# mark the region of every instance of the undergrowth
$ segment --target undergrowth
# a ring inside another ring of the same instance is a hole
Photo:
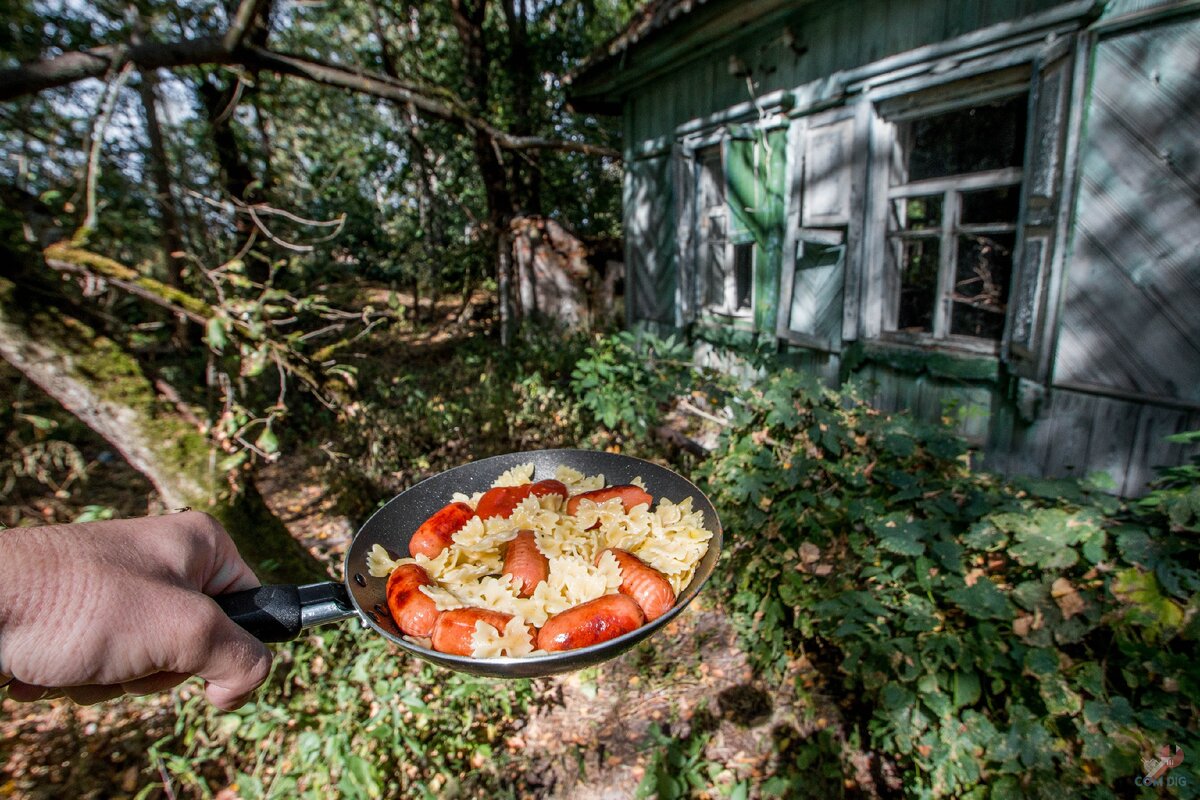
[[[505,744],[532,699],[529,680],[503,681],[450,672],[411,657],[350,622],[338,628],[325,628],[277,649],[277,663],[270,680],[254,702],[230,714],[210,707],[197,690],[177,702],[175,731],[151,749],[151,760],[160,766],[174,790],[189,796],[212,796],[215,789],[229,787],[244,800],[271,797],[328,797],[503,798],[520,796],[522,769]],[[146,786],[148,794],[166,782]]]
[[[852,385],[836,392],[785,369],[730,397],[734,417],[717,450],[698,472],[727,529],[727,551],[716,573],[720,591],[753,661],[768,676],[784,677],[800,660],[816,662],[826,673],[825,691],[841,703],[844,730],[856,735],[872,758],[888,765],[879,788],[912,797],[1110,797],[1134,794],[1144,761],[1165,746],[1197,753],[1200,674],[1195,668],[1200,622],[1200,468],[1176,467],[1147,499],[1127,505],[1075,481],[1026,480],[1011,484],[972,470],[964,444],[945,427],[928,427],[872,410]],[[783,768],[770,792],[791,797],[812,776],[796,753],[796,769]],[[1165,790],[1182,797],[1196,796],[1196,782],[1185,766],[1172,772]],[[791,688],[802,703],[805,688]]]

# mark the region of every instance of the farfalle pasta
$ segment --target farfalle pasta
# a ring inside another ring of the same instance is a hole
[[[481,658],[516,657],[591,644],[628,632],[664,612],[681,590],[689,583],[713,536],[689,497],[678,503],[649,495],[640,479],[626,486],[607,486],[603,475],[589,476],[561,465],[552,477],[535,481],[535,464],[516,466],[497,476],[489,492],[452,495],[448,506],[425,523],[441,525],[434,535],[420,528],[413,538],[444,543],[440,551],[423,545],[423,551],[395,560],[378,544],[367,555],[368,572],[376,578],[389,577],[388,604],[394,619],[437,619],[430,633],[423,621],[420,634],[401,629],[408,638],[441,651]],[[392,586],[399,567],[418,566],[427,579],[414,580],[408,575],[402,588]],[[521,535],[521,559],[513,558]],[[447,532],[446,518],[459,527]]]

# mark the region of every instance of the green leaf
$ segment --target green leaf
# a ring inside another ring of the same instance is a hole
[[[957,709],[972,705],[978,701],[981,695],[981,686],[978,673],[972,670],[960,670],[954,672],[952,680],[953,694],[953,707]]]
[[[224,320],[220,317],[214,316],[207,321],[205,339],[209,347],[218,353],[222,352],[227,343],[226,325]]]
[[[278,452],[279,446],[278,440],[270,424],[268,423],[255,441],[255,447],[270,455]]]
[[[1112,594],[1120,600],[1128,604],[1126,618],[1131,624],[1144,627],[1153,638],[1173,633],[1184,621],[1184,610],[1169,598],[1163,595],[1154,573],[1143,571],[1137,568],[1130,568],[1117,574],[1111,585]]]
[[[242,450],[227,456],[220,461],[217,466],[218,471],[222,473],[226,473],[234,470],[241,466],[248,458],[248,453],[244,450]]]
[[[959,588],[947,593],[947,597],[965,612],[978,619],[1000,619],[1007,620],[1013,618],[1013,612],[1006,595],[1002,592],[989,580],[980,577],[972,586]]]
[[[921,555],[925,550],[925,544],[921,540],[925,538],[926,534],[923,524],[919,521],[906,519],[902,513],[892,513],[872,524],[872,529],[879,539],[879,546],[888,551],[902,555],[915,556]]]

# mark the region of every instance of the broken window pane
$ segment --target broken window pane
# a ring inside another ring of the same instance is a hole
[[[932,332],[934,313],[937,295],[940,245],[936,238],[908,238],[897,241],[899,253],[901,285],[897,324],[898,330],[909,332]]]
[[[950,328],[952,334],[994,339],[999,339],[1003,331],[1012,265],[1012,251],[1015,237],[1013,233],[959,235]]]
[[[914,120],[909,125],[908,174],[906,180],[910,181],[1023,166],[1027,105],[1027,95],[1021,95]]]
[[[894,205],[893,211],[895,224],[899,229],[912,231],[936,229],[942,226],[942,217],[943,195],[937,195],[901,198],[892,201]]]
[[[752,307],[753,265],[754,243],[745,243],[734,246],[735,310],[747,309]]]
[[[1000,188],[963,192],[962,197],[962,205],[960,215],[960,223],[966,225],[996,223],[1015,224],[1018,215],[1020,194],[1017,186],[1005,186]]]

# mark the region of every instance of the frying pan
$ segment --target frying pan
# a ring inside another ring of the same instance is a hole
[[[661,466],[637,458],[608,452],[560,449],[507,454],[472,462],[435,475],[399,494],[373,514],[354,537],[345,557],[343,583],[331,582],[301,586],[275,585],[224,595],[214,598],[232,619],[265,643],[294,640],[304,628],[357,616],[365,626],[414,655],[454,670],[501,678],[538,677],[580,669],[613,658],[656,632],[679,614],[695,598],[713,570],[722,546],[722,528],[711,502],[687,479]],[[702,512],[704,527],[714,533],[692,579],[667,613],[629,633],[590,647],[536,656],[478,659],[438,652],[403,638],[386,608],[386,578],[373,578],[367,570],[367,555],[376,543],[384,547],[394,558],[409,555],[408,544],[415,530],[429,517],[451,501],[453,492],[471,493],[486,491],[505,470],[532,462],[535,467],[534,480],[552,478],[561,465],[589,475],[603,474],[607,485],[626,484],[639,476],[656,502],[662,497],[677,503],[691,497],[693,509]]]

